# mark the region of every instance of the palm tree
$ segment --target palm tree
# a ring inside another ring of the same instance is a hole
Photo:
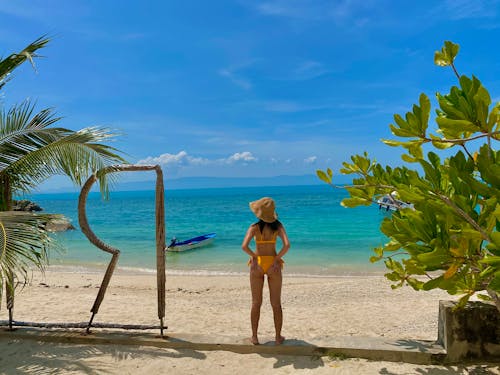
[[[125,162],[116,149],[101,143],[117,135],[108,129],[100,127],[88,127],[78,131],[51,126],[60,120],[51,108],[35,113],[34,105],[27,101],[6,111],[0,108],[0,179],[1,183],[0,200],[0,210],[10,210],[13,192],[28,192],[53,175],[66,175],[76,184],[80,185],[93,173],[109,165]],[[107,192],[106,175],[99,175],[102,191]]]
[[[48,260],[48,249],[56,244],[45,229],[45,223],[54,215],[36,215],[28,213],[15,213],[11,211],[13,194],[28,192],[52,175],[66,175],[76,184],[80,185],[91,175],[108,166],[125,162],[116,149],[102,143],[117,135],[108,129],[99,127],[90,127],[77,131],[51,126],[61,120],[50,107],[35,114],[35,106],[27,101],[8,110],[0,109],[0,302],[4,283],[6,287],[10,323],[12,324],[12,314],[15,280],[27,281],[30,267],[34,266],[43,270]],[[32,63],[38,49],[43,48],[49,40],[42,36],[18,54],[13,54],[0,61],[0,90],[8,79],[12,70],[27,60]],[[97,174],[103,194],[107,193],[106,174]]]
[[[36,51],[46,46],[50,39],[45,36],[42,36],[30,44],[24,49],[18,53],[14,53],[4,59],[0,59],[0,90],[1,90],[9,78],[10,73],[17,67],[22,64],[26,61],[29,60],[34,68],[34,63],[33,58],[38,57]]]

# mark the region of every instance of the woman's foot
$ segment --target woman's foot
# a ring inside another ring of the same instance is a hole
[[[259,345],[259,341],[257,337],[258,336],[252,336],[251,339],[251,343],[254,345]]]
[[[284,337],[280,335],[276,337],[275,342],[276,345],[280,345],[284,342],[285,338],[286,337]]]

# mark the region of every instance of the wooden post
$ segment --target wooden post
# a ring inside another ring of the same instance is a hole
[[[163,332],[164,324],[163,320],[165,316],[165,285],[166,281],[165,270],[165,248],[166,244],[165,239],[165,215],[163,174],[160,167],[156,165],[155,169],[157,174],[156,189],[156,248],[157,270],[157,283],[158,305],[158,316],[160,320],[160,333],[163,338]]]

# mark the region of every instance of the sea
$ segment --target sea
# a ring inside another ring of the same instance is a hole
[[[166,252],[166,274],[207,275],[234,275],[248,273],[248,257],[241,249],[241,243],[249,225],[257,221],[247,203],[265,196],[272,197],[276,203],[276,210],[289,236],[291,248],[284,258],[285,264],[284,272],[288,274],[314,277],[380,274],[385,270],[382,262],[370,263],[369,259],[373,254],[373,248],[383,245],[388,240],[379,230],[381,222],[385,216],[390,214],[374,205],[354,208],[345,208],[339,203],[349,194],[343,189],[336,189],[327,185],[252,187],[165,190],[165,220],[167,245],[174,236],[180,241],[206,233],[216,232],[216,240],[208,246],[179,253]],[[152,273],[156,272],[155,213],[155,191],[112,191],[108,200],[104,200],[98,192],[90,192],[87,201],[87,216],[92,231],[104,242],[120,250],[118,268],[125,271]],[[31,199],[40,205],[46,213],[59,213],[69,218],[76,229],[55,234],[55,238],[64,250],[50,252],[50,263],[52,267],[68,269],[77,272],[86,272],[105,269],[111,258],[109,254],[92,245],[79,228],[77,206],[79,193],[59,193],[55,194],[34,194],[24,198]],[[278,239],[278,251],[281,244]]]

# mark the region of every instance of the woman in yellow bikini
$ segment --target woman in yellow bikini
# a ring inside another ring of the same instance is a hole
[[[285,338],[281,336],[282,318],[281,298],[283,257],[289,249],[290,245],[284,226],[277,219],[277,215],[275,211],[275,203],[271,198],[265,197],[256,201],[250,202],[250,208],[259,220],[258,222],[250,225],[242,244],[242,248],[251,258],[249,262],[250,268],[250,281],[252,296],[251,321],[252,331],[251,342],[257,346],[259,343],[257,334],[263,295],[264,275],[267,275],[270,294],[270,300],[273,311],[276,336],[275,341],[277,345],[281,344]],[[281,240],[283,246],[277,254],[276,250],[276,240],[278,236]],[[255,252],[249,246],[252,238],[255,238]]]

